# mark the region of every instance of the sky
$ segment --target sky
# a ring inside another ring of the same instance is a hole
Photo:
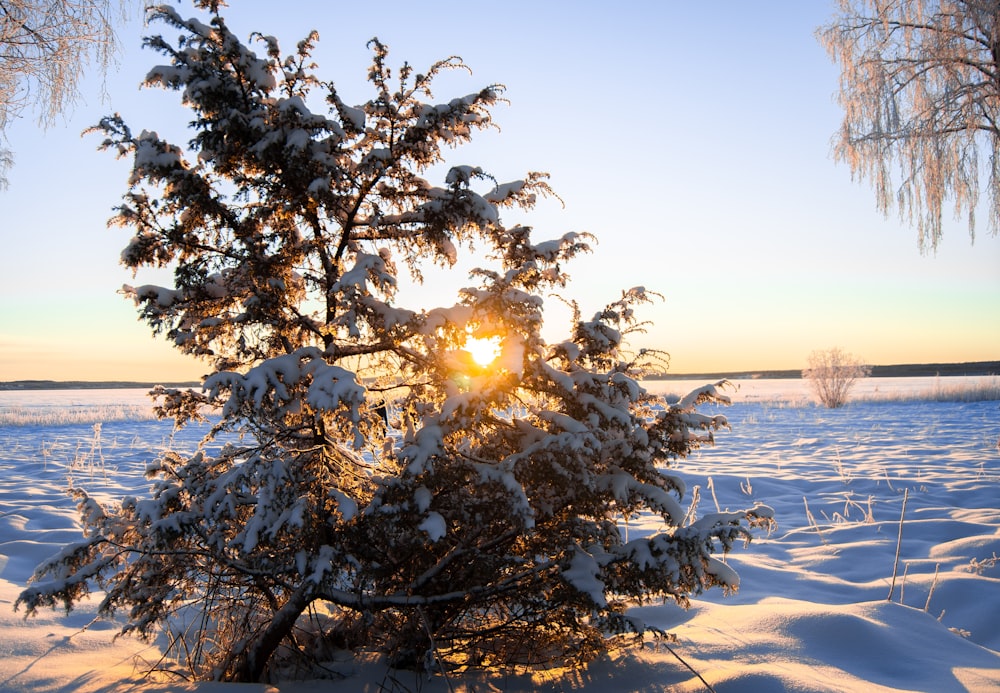
[[[256,31],[278,37],[286,53],[313,28],[319,30],[318,73],[354,104],[367,100],[368,39],[376,36],[390,48],[390,64],[410,63],[418,70],[451,55],[460,55],[473,73],[449,73],[437,82],[435,97],[443,102],[493,83],[503,83],[509,103],[493,111],[500,130],[480,133],[471,144],[449,153],[449,163],[480,165],[501,181],[522,178],[527,171],[546,171],[563,202],[544,200],[528,218],[538,240],[584,230],[598,237],[594,252],[564,267],[573,279],[567,291],[589,315],[636,284],[663,295],[663,300],[644,308],[647,330],[634,345],[667,351],[673,373],[718,372],[740,375],[758,370],[802,368],[811,350],[840,347],[874,365],[1000,360],[1000,238],[987,234],[984,210],[974,243],[963,221],[949,218],[938,251],[921,253],[915,228],[877,211],[872,190],[831,157],[831,141],[842,116],[834,97],[839,74],[814,35],[833,15],[833,2],[742,3],[522,1],[457,6],[443,2],[330,3],[326,0],[284,3],[241,0],[223,14],[240,37]],[[99,137],[80,133],[108,113],[120,112],[133,130],[152,129],[183,145],[191,136],[177,93],[137,88],[145,73],[165,59],[140,45],[142,35],[162,30],[134,18],[118,30],[123,46],[119,64],[104,80],[96,73],[83,84],[84,97],[62,121],[43,131],[29,113],[5,133],[17,159],[0,196],[0,381],[31,379],[176,381],[198,379],[210,367],[179,353],[138,320],[134,306],[117,293],[123,283],[170,283],[169,274],[134,277],[117,261],[130,233],[105,225],[125,190],[130,163],[96,151]],[[448,305],[467,277],[433,275],[420,297]],[[554,342],[566,336],[565,323],[555,300],[545,333]],[[184,0],[173,4],[183,14],[196,14]]]

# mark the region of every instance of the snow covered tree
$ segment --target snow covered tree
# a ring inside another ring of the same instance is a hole
[[[566,285],[563,264],[588,248],[588,236],[575,233],[536,243],[531,227],[502,223],[503,210],[529,210],[550,191],[543,173],[500,184],[479,166],[443,166],[445,147],[462,143],[491,123],[491,108],[503,94],[499,85],[434,104],[431,83],[444,70],[465,67],[453,56],[418,74],[406,63],[392,74],[384,44],[372,39],[371,100],[349,106],[332,83],[317,78],[310,56],[315,33],[284,58],[274,38],[258,35],[262,56],[234,36],[217,13],[208,25],[161,6],[154,17],[181,32],[176,46],[158,35],[146,41],[170,60],[149,72],[147,84],[177,90],[193,112],[194,137],[185,148],[146,130],[136,134],[117,116],[101,122],[105,148],[134,161],[130,187],[113,221],[133,234],[121,257],[128,267],[172,266],[175,286],[127,286],[144,319],[183,351],[213,364],[201,390],[159,389],[159,412],[182,425],[209,415],[212,427],[196,454],[167,453],[150,465],[151,495],[110,504],[75,489],[86,537],[43,564],[18,600],[30,613],[44,606],[72,606],[96,588],[104,590],[100,613],[127,613],[126,632],[148,637],[179,622],[194,624],[177,656],[205,678],[251,681],[276,675],[285,662],[321,661],[330,647],[378,649],[396,666],[494,665],[545,660],[581,661],[607,648],[609,636],[647,630],[625,610],[636,602],[667,597],[683,604],[707,587],[737,588],[738,576],[713,555],[749,538],[751,525],[770,526],[772,512],[765,506],[685,520],[683,480],[666,469],[727,424],[723,416],[698,413],[697,405],[726,398],[710,385],[669,406],[637,383],[659,354],[626,350],[628,335],[644,328],[635,311],[654,295],[633,287],[588,320],[575,305],[569,337],[555,344],[542,340],[543,296]],[[397,289],[402,271],[421,278],[432,267],[451,267],[473,243],[487,266],[473,271],[453,306],[403,307]],[[663,520],[659,532],[627,540],[618,523],[641,512]],[[491,340],[498,352],[493,363],[476,363],[468,340]]]
[[[840,101],[844,108],[844,120],[835,142],[835,157],[848,163],[853,173],[871,180],[879,209],[886,213],[896,205],[902,218],[916,222],[921,249],[936,248],[942,233],[942,213],[950,197],[957,215],[966,212],[971,236],[976,228],[975,211],[982,192],[986,194],[989,228],[994,235],[1000,231],[1000,4],[995,0],[839,0],[839,15],[819,32],[819,38],[841,67]]]
[[[867,377],[872,370],[861,359],[838,348],[810,352],[808,359],[808,367],[802,371],[802,377],[808,380],[819,402],[829,408],[839,408],[847,403],[850,391],[858,379]]]

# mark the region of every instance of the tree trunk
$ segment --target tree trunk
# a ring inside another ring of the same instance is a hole
[[[313,600],[311,585],[303,584],[293,592],[289,599],[275,614],[270,624],[256,639],[251,641],[238,659],[229,676],[230,680],[236,682],[259,682],[263,675],[267,663],[282,640],[290,633],[298,618]]]

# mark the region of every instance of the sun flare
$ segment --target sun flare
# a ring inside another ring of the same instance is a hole
[[[477,338],[469,336],[466,340],[463,349],[470,354],[473,360],[481,367],[486,367],[492,364],[500,354],[501,346],[499,337]]]

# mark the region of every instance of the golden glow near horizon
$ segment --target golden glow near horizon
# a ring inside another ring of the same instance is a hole
[[[652,348],[670,353],[669,373],[742,373],[802,368],[811,350],[841,347],[874,365],[983,361],[1000,359],[1000,238],[983,232],[972,244],[963,223],[951,225],[933,255],[918,252],[915,228],[878,210],[872,193],[829,157],[829,140],[842,115],[834,99],[839,73],[814,38],[815,28],[830,19],[826,4],[734,3],[722,18],[711,3],[536,3],[536,21],[526,24],[518,13],[489,14],[487,5],[444,23],[422,5],[399,3],[400,11],[374,16],[363,2],[338,6],[337,22],[318,11],[274,12],[272,4],[249,0],[227,12],[227,23],[240,37],[265,28],[288,50],[312,29],[337,31],[337,40],[318,42],[318,76],[342,83],[350,104],[371,98],[363,78],[371,57],[366,44],[375,33],[391,47],[389,66],[425,67],[447,55],[460,55],[475,73],[451,72],[434,95],[444,101],[495,82],[509,85],[511,102],[494,113],[499,129],[476,134],[473,150],[456,150],[444,163],[481,165],[505,182],[532,170],[549,170],[558,199],[542,201],[526,218],[504,209],[503,222],[531,224],[536,243],[582,229],[596,234],[598,245],[565,265],[572,281],[559,295],[578,302],[582,317],[588,318],[630,286],[642,285],[665,296],[635,313],[648,330],[634,334],[629,349]],[[99,141],[79,133],[111,112],[125,112],[132,130],[151,129],[177,144],[190,140],[189,114],[172,91],[135,89],[158,59],[141,46],[142,20],[137,15],[121,27],[122,63],[104,79],[90,70],[81,101],[59,125],[43,131],[31,117],[14,121],[5,132],[16,156],[0,208],[0,379],[195,381],[212,366],[182,354],[137,317],[136,307],[115,292],[123,283],[173,286],[169,268],[132,277],[118,262],[131,233],[105,225],[126,189],[132,162],[94,151]],[[397,305],[408,308],[451,306],[470,279],[462,269],[480,263],[470,252],[452,272],[426,271],[424,284],[400,289]],[[619,146],[613,130],[637,93],[645,94],[644,112],[656,113],[661,138]],[[572,317],[561,300],[545,297],[545,340],[554,345],[568,338]],[[614,116],[603,130],[571,108],[573,94],[600,93],[600,105]],[[733,66],[726,53],[704,53],[704,37],[688,28],[707,24],[745,59]],[[454,356],[483,371],[496,368],[497,348],[472,347]],[[503,41],[483,41],[482,25],[488,15],[494,36],[515,35],[538,50],[511,53]],[[714,71],[734,76],[729,90],[701,77]],[[648,90],[649,72],[634,65],[667,66],[655,74],[664,88]],[[677,93],[691,96],[692,109],[676,109]],[[574,25],[574,32],[550,32],[555,22]],[[538,127],[558,111],[558,128]],[[476,325],[477,338],[489,337],[492,326]],[[461,352],[463,333],[446,347]],[[432,171],[428,181],[439,185],[443,171]],[[735,103],[740,127],[731,127]]]
[[[501,341],[499,337],[478,338],[469,336],[463,346],[463,350],[470,354],[474,362],[484,368],[492,364],[500,354],[501,348]]]

